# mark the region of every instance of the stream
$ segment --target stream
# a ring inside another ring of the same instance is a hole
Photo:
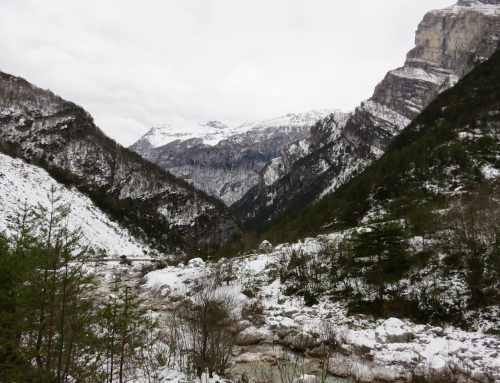
[[[258,379],[260,381],[268,381],[288,383],[305,374],[318,376],[322,382],[333,383],[355,383],[355,379],[334,377],[326,372],[322,373],[322,369],[321,360],[317,359],[304,357],[280,345],[260,344],[261,345],[245,346],[241,347],[237,346],[234,348],[242,350],[242,355],[247,354],[254,354],[266,356],[271,356],[268,361],[259,361],[243,363],[235,363],[230,369],[230,375],[238,378],[243,374],[250,378]],[[288,363],[278,362],[275,361],[281,359],[286,359]],[[272,357],[279,357],[273,361]],[[324,375],[324,381],[320,378]]]

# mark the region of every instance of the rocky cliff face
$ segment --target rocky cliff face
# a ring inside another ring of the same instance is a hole
[[[253,186],[259,182],[259,172],[266,163],[282,155],[285,146],[295,141],[309,137],[311,125],[334,110],[322,110],[299,114],[289,114],[282,117],[247,123],[235,128],[230,128],[219,122],[214,121],[204,124],[181,126],[166,125],[153,128],[130,148],[148,160],[157,164],[184,179],[189,181],[209,194],[221,199],[228,205],[238,200]]]
[[[22,79],[0,72],[0,143],[14,145],[23,157],[46,163],[48,168],[58,168],[68,171],[78,179],[78,183],[84,185],[89,189],[101,191],[107,195],[112,195],[121,200],[128,199],[139,202],[145,207],[152,208],[163,215],[164,221],[158,224],[168,225],[185,239],[198,244],[222,244],[238,231],[238,227],[232,215],[217,201],[121,146],[109,138],[95,125],[91,116],[79,106],[61,99],[48,91],[42,90]]]
[[[284,150],[285,155],[267,164],[261,172],[259,184],[253,188],[239,201],[232,206],[249,227],[256,226],[288,210],[300,208],[316,201],[337,188],[363,169],[375,159],[381,156],[394,137],[440,93],[454,85],[463,76],[480,63],[486,60],[498,48],[500,37],[500,6],[498,1],[462,0],[452,7],[427,13],[418,27],[415,40],[416,46],[409,52],[404,66],[389,72],[377,86],[372,97],[363,103],[346,117],[341,119],[328,117],[313,126],[312,135],[319,144],[310,147],[308,140],[294,144]],[[284,166],[286,154],[290,149],[298,154]],[[332,132],[331,134],[314,134],[314,130]],[[293,147],[307,148],[298,153]]]
[[[423,110],[437,94],[455,84],[457,80],[463,76],[480,63],[486,60],[497,49],[500,36],[500,20],[497,2],[477,1],[470,1],[462,0],[457,5],[441,10],[431,11],[425,15],[416,32],[416,47],[408,53],[405,66],[389,72],[382,82],[376,87],[372,100],[386,106],[411,119]]]

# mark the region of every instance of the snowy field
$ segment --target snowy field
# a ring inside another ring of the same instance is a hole
[[[337,376],[354,376],[359,381],[391,381],[410,379],[410,370],[418,375],[435,376],[443,373],[477,381],[500,381],[500,338],[482,333],[488,322],[473,333],[449,326],[441,327],[415,323],[395,318],[376,320],[364,315],[348,316],[345,304],[321,299],[318,304],[306,307],[302,298],[284,296],[279,278],[274,279],[268,275],[272,265],[280,261],[284,252],[290,253],[293,249],[315,254],[322,245],[317,239],[308,239],[303,243],[278,246],[271,254],[255,254],[233,259],[231,269],[238,276],[228,284],[222,283],[223,289],[230,289],[239,300],[242,308],[258,299],[263,305],[262,320],[258,325],[242,318],[245,329],[238,336],[239,348],[235,355],[235,363],[250,363],[269,361],[269,352],[252,352],[253,345],[268,345],[270,349],[277,344],[292,348],[303,348],[307,350],[305,355],[310,358],[320,358],[321,342],[333,334],[339,343],[339,349],[329,355],[329,371]],[[227,265],[229,261],[225,260],[213,264],[205,263],[200,259],[193,259],[185,266],[170,267],[147,274],[144,288],[161,292],[160,304],[157,309],[167,310],[174,309],[177,301],[191,295],[190,286],[196,285],[196,281],[211,279],[223,265]],[[241,292],[258,285],[258,292],[254,298],[250,298]],[[320,240],[332,240],[333,235]]]
[[[0,231],[10,232],[9,227],[12,223],[14,217],[24,206],[33,207],[40,205],[49,210],[50,207],[49,195],[53,187],[55,191],[55,196],[62,198],[58,204],[68,204],[71,210],[66,224],[71,231],[80,228],[83,236],[83,242],[90,243],[95,250],[103,252],[108,257],[117,258],[123,255],[130,257],[144,257],[151,252],[150,248],[136,239],[124,228],[112,220],[93,204],[91,200],[74,188],[69,188],[56,182],[45,170],[27,163],[20,159],[15,159],[0,153],[0,204],[3,210],[0,216]]]

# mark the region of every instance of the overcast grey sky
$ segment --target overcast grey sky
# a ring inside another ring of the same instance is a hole
[[[323,108],[350,110],[372,94],[374,88],[387,71],[403,65],[406,52],[414,46],[414,32],[426,11],[453,5],[455,0],[136,0],[0,0],[0,70],[23,77],[38,86],[49,89],[66,99],[81,105],[92,114],[97,124],[111,137],[127,146],[141,137],[150,127],[168,122],[219,120],[230,126],[236,126],[246,121]]]

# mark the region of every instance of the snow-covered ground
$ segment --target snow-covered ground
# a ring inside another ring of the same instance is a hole
[[[261,321],[254,321],[255,318],[241,318],[245,328],[238,337],[239,347],[234,354],[236,363],[263,363],[272,359],[271,351],[255,352],[252,346],[258,344],[266,346],[271,350],[276,344],[297,349],[306,349],[306,358],[322,358],[321,342],[333,337],[338,341],[338,348],[329,354],[328,370],[336,376],[353,376],[359,381],[393,381],[410,378],[411,373],[430,376],[443,373],[476,381],[500,381],[500,338],[482,333],[484,322],[478,331],[469,332],[450,326],[441,327],[415,323],[395,318],[377,320],[365,315],[348,316],[345,303],[321,299],[318,304],[306,308],[302,297],[285,296],[279,277],[272,273],[273,267],[283,262],[283,256],[291,254],[293,250],[312,255],[316,255],[324,243],[335,240],[340,234],[335,234],[306,240],[300,243],[277,246],[271,254],[252,254],[229,260],[222,260],[216,263],[206,263],[199,259],[191,260],[188,265],[172,266],[147,274],[144,289],[159,292],[156,310],[172,310],[179,300],[191,295],[190,289],[197,281],[206,280],[230,269],[234,279],[221,285],[230,290],[238,297],[242,308],[259,300],[263,309],[259,316]]]
[[[452,6],[439,10],[430,11],[431,13],[446,14],[453,14],[455,15],[470,11],[471,10],[485,14],[490,15],[496,15],[500,14],[500,10],[497,4],[486,4],[477,0],[459,0],[458,3]]]
[[[55,188],[55,196],[60,198],[59,204],[69,204],[71,211],[67,220],[68,229],[73,230],[80,228],[83,236],[83,241],[88,243],[96,250],[103,250],[108,257],[117,257],[124,255],[131,257],[144,257],[152,252],[149,246],[135,239],[127,230],[112,220],[93,204],[91,200],[74,188],[69,188],[56,182],[46,171],[36,166],[27,163],[20,159],[15,159],[0,153],[0,206],[2,206],[2,214],[0,214],[0,230],[9,233],[9,227],[16,213],[26,205],[35,207],[40,205],[46,208],[50,207],[49,195],[52,188]]]

